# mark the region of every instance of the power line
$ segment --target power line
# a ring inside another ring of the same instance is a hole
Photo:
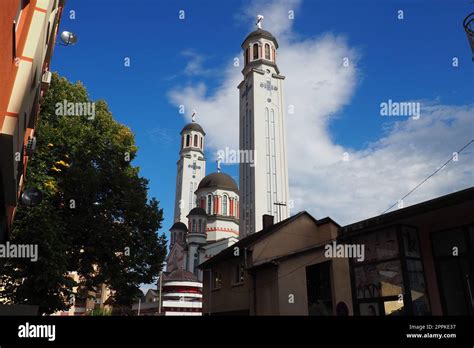
[[[401,200],[405,199],[407,197],[418,188],[442,169],[450,162],[454,159],[454,156],[451,156],[449,160],[448,160],[440,167],[418,184],[411,190],[405,195],[399,200]],[[474,142],[474,139],[470,141],[459,150],[458,149],[457,154],[459,154],[471,144]],[[395,206],[397,205],[399,201],[395,203],[383,212],[382,211],[381,216],[390,210]]]

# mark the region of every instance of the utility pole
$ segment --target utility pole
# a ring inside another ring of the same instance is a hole
[[[161,313],[162,304],[161,306],[162,297],[162,280],[163,270],[161,270],[159,278],[158,293],[159,291],[158,304],[158,315],[162,314]]]
[[[141,302],[141,296],[139,299],[138,305],[138,309],[137,316],[140,316],[140,312]]]

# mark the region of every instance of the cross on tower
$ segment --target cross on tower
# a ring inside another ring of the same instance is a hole
[[[197,173],[196,172],[196,169],[201,169],[201,167],[195,164],[197,163],[195,162],[194,161],[192,165],[188,165],[188,168],[192,168],[193,170],[193,174]]]

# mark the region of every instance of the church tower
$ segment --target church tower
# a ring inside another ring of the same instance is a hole
[[[192,122],[186,125],[181,132],[181,139],[180,158],[177,163],[177,172],[174,217],[174,222],[181,222],[188,226],[187,214],[196,206],[196,199],[195,192],[201,180],[205,175],[205,170],[206,162],[204,154],[204,145],[205,133],[201,126],[195,122],[195,113],[193,113]]]
[[[269,32],[262,29],[263,16],[258,15],[257,20],[257,29],[249,34],[241,45],[244,55],[243,81],[239,84],[240,122],[240,132],[239,139],[241,154],[248,154],[240,160],[240,234],[241,238],[253,233],[262,229],[262,216],[265,214],[274,215],[276,223],[289,217],[288,200],[288,178],[285,129],[285,111],[283,91],[283,81],[285,77],[281,75],[277,63],[277,55],[278,43],[275,37]],[[253,164],[244,159],[254,158]],[[253,152],[253,157],[248,156]]]

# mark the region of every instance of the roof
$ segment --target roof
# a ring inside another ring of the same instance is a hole
[[[180,269],[175,269],[177,270],[173,270],[170,274],[169,272],[164,272],[163,275],[163,281],[191,281],[196,282],[200,281],[198,279],[193,273],[186,270]]]
[[[204,135],[206,135],[206,134],[203,129],[199,124],[195,122],[191,122],[184,126],[180,133],[181,134],[186,131],[196,131],[200,132]]]
[[[170,229],[171,230],[175,229],[179,229],[182,230],[187,231],[187,227],[184,223],[180,222],[175,222]]]
[[[456,192],[420,203],[388,213],[380,215],[344,226],[341,230],[343,234],[354,233],[361,230],[392,223],[402,219],[405,219],[431,211],[457,204],[474,199],[474,187],[470,187],[470,188]]]
[[[246,41],[250,39],[262,37],[266,39],[270,40],[274,42],[276,48],[280,47],[279,46],[277,41],[275,37],[268,31],[259,28],[254,31],[248,34],[241,46],[244,48],[244,45]]]
[[[206,211],[202,208],[198,207],[194,207],[189,213],[188,216],[195,215],[203,216],[207,216],[207,215]]]
[[[208,175],[201,180],[199,184],[198,189],[209,188],[215,188],[234,191],[236,193],[238,193],[238,187],[236,183],[232,177],[224,173],[216,172],[217,173],[212,173]]]
[[[339,227],[341,227],[331,219],[327,217],[321,220],[317,220],[310,214],[306,211],[302,211],[278,223],[272,225],[258,232],[252,234],[240,240],[236,243],[225,249],[213,257],[199,265],[198,267],[202,269],[206,269],[211,265],[222,260],[224,260],[228,257],[233,257],[235,247],[237,247],[241,250],[250,246],[251,245],[264,238],[268,235],[278,230],[284,226],[294,221],[300,217],[304,215],[309,217],[318,225],[322,225],[331,222],[335,224]]]

